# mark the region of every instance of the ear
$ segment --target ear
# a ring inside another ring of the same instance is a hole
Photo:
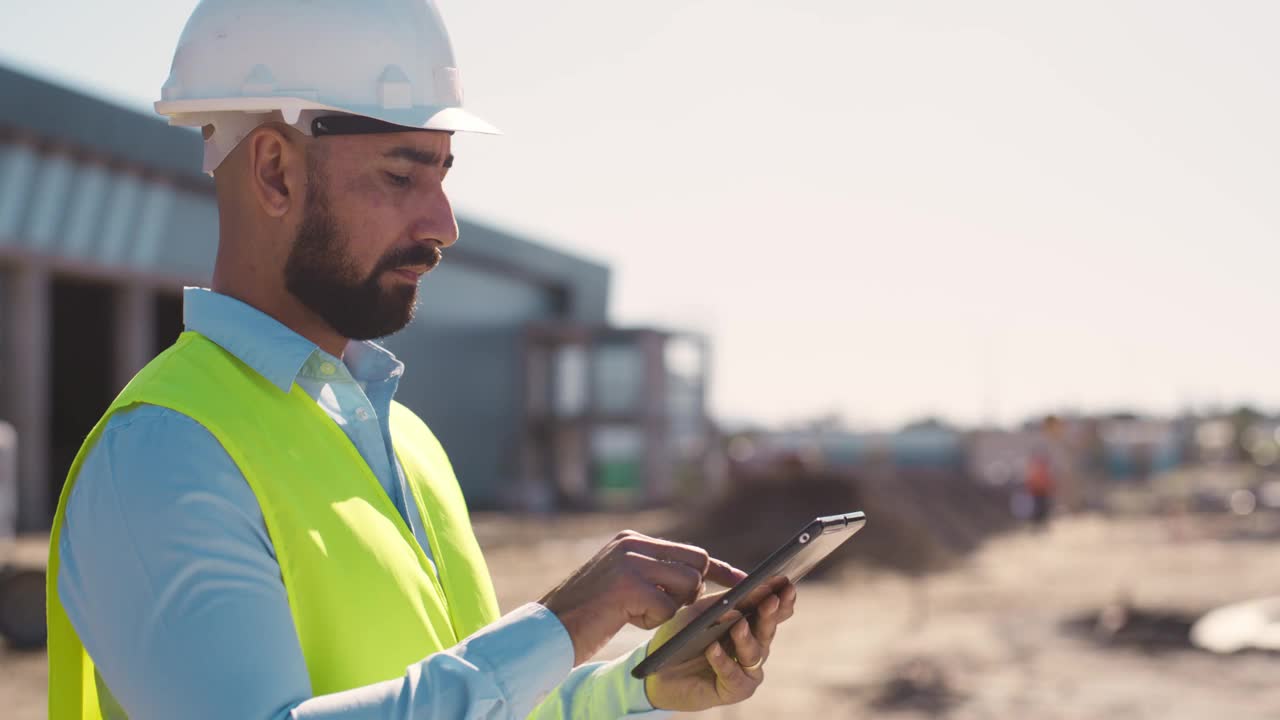
[[[245,142],[248,147],[249,181],[254,196],[262,209],[269,217],[282,218],[304,198],[306,177],[303,148],[282,129],[270,123],[255,128]]]

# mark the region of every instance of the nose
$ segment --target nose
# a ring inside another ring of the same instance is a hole
[[[455,216],[450,202],[442,186],[437,186],[424,202],[420,216],[413,228],[414,239],[420,242],[429,242],[437,244],[443,248],[448,248],[457,241],[459,232]]]

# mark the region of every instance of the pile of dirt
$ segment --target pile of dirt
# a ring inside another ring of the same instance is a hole
[[[874,480],[859,480],[848,474],[796,467],[775,473],[736,476],[731,489],[718,503],[690,514],[662,535],[707,548],[713,555],[748,570],[816,516],[858,510],[867,513],[867,524],[857,537],[837,550],[811,577],[818,577],[851,560],[912,574],[921,574],[943,569],[970,552],[992,534],[1012,526],[1006,494],[978,487],[959,476],[923,471],[900,471],[883,474]]]
[[[963,702],[964,696],[954,689],[947,674],[939,663],[927,658],[916,658],[905,662],[891,669],[880,686],[879,692],[871,699],[870,708],[882,712],[911,712],[922,713],[932,717],[943,716]]]
[[[1068,618],[1061,627],[1068,633],[1086,638],[1104,647],[1119,649],[1133,649],[1149,654],[1196,649],[1191,640],[1191,628],[1201,613],[1177,610],[1137,608],[1125,601],[1116,601],[1095,612],[1090,612]]]

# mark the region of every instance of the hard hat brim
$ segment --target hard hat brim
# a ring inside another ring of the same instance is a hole
[[[421,106],[402,108],[393,108],[331,105],[298,98],[265,96],[157,101],[154,105],[156,112],[169,118],[170,125],[197,126],[204,124],[210,113],[238,112],[251,114],[281,111],[286,123],[294,123],[303,110],[323,110],[372,118],[403,127],[407,130],[433,130],[451,132],[468,132],[497,135],[502,134],[498,128],[461,107]]]

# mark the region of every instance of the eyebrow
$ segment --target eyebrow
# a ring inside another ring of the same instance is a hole
[[[439,153],[406,146],[397,146],[384,153],[384,157],[402,159],[428,166],[435,166],[442,165],[447,169],[452,167],[455,159],[453,154],[449,154],[442,162]]]

